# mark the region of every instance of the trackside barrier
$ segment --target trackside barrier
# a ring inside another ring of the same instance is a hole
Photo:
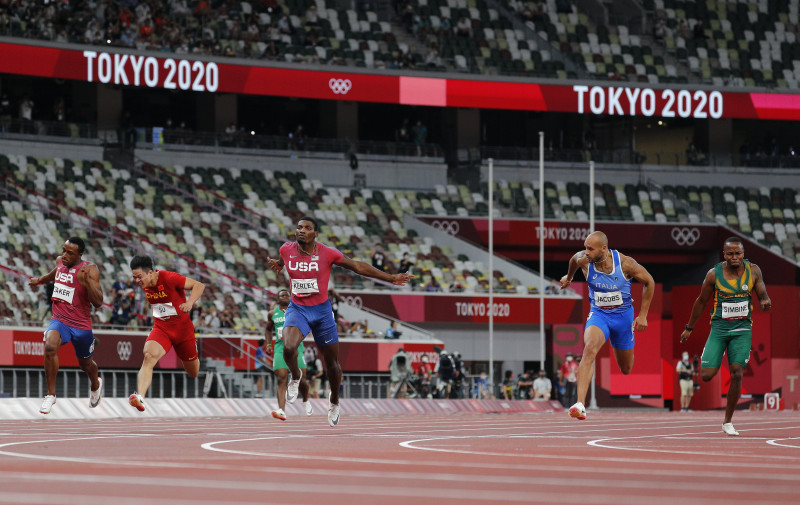
[[[90,409],[86,398],[58,398],[49,415],[42,415],[38,411],[42,398],[0,398],[0,420],[55,419],[168,418],[233,417],[270,417],[271,411],[277,408],[277,401],[273,399],[180,398],[176,399],[155,398],[145,400],[146,412],[140,412],[129,405],[126,398],[104,398],[97,408]],[[341,403],[342,414],[379,415],[424,414],[436,415],[470,413],[541,413],[564,412],[564,407],[556,401],[506,400],[442,400],[420,399],[343,399]],[[328,400],[311,399],[316,416],[325,416],[328,406]],[[287,404],[286,411],[289,416],[304,416],[301,401],[292,405]]]

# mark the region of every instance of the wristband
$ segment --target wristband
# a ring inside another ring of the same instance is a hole
[[[685,325],[685,330],[688,331],[693,331],[693,327],[688,326],[688,325],[689,324]]]

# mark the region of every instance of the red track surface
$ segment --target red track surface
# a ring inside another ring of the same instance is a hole
[[[0,503],[95,505],[273,504],[379,505],[420,503],[481,504],[509,503],[686,505],[691,503],[737,505],[798,503],[800,499],[800,415],[796,412],[738,412],[734,420],[741,437],[729,437],[720,432],[721,412],[687,413],[590,412],[588,421],[570,420],[566,414],[531,414],[355,417],[343,412],[340,426],[330,429],[323,414],[287,420],[192,418],[185,419],[0,421]]]

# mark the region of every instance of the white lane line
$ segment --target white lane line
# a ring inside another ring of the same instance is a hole
[[[791,448],[796,449],[800,449],[800,445],[796,444],[792,445],[779,443],[782,441],[795,440],[800,440],[800,437],[789,437],[791,438],[772,439],[767,441],[766,443],[771,445]]]

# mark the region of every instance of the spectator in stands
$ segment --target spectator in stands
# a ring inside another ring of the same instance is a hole
[[[398,273],[405,273],[410,271],[411,267],[415,264],[410,260],[410,256],[408,252],[405,252],[403,255],[398,268]]]
[[[666,21],[663,17],[660,17],[656,23],[654,27],[654,38],[659,41],[663,41],[665,37],[669,36],[669,30],[667,26]]]
[[[120,296],[121,300],[118,306],[116,306],[110,320],[112,325],[121,326],[127,326],[131,317],[131,309],[130,302],[128,297]]]
[[[464,291],[464,287],[463,286],[459,281],[455,281],[450,287],[449,291],[455,293],[460,293]]]
[[[267,360],[266,343],[265,337],[258,340],[258,345],[255,356],[255,364],[256,386],[257,388],[256,397],[261,399],[264,395],[263,392],[264,377],[269,371],[269,364]]]
[[[538,372],[538,377],[533,382],[533,400],[548,400],[551,398],[552,388],[552,384],[550,380],[543,369]]]
[[[463,37],[467,37],[471,38],[473,34],[471,20],[465,16],[461,16],[456,26],[456,35]]]
[[[399,339],[402,333],[399,329],[399,321],[392,321],[391,325],[385,332],[384,339]]]
[[[417,155],[422,157],[423,151],[423,147],[427,140],[427,135],[428,131],[426,126],[422,122],[421,120],[418,120],[412,129],[413,140],[416,146],[417,150]]]
[[[432,277],[431,277],[428,283],[426,284],[425,289],[426,292],[440,292],[442,291],[441,287],[436,278]]]
[[[705,154],[697,148],[694,142],[690,142],[690,143],[686,151],[687,162],[691,165],[707,165],[708,163]]]
[[[451,37],[453,34],[453,30],[452,23],[449,17],[442,17],[440,23],[439,29],[439,33],[442,37],[447,38]]]
[[[532,399],[532,394],[533,380],[532,375],[530,371],[526,371],[518,378],[517,385],[517,395],[519,399]]]
[[[424,61],[424,64],[430,68],[436,68],[442,66],[442,61],[438,49],[434,44],[429,49]]]
[[[210,329],[215,330],[219,328],[221,323],[218,314],[216,306],[211,306],[207,313],[205,317],[204,323],[204,327]]]
[[[219,318],[220,324],[220,328],[227,328],[231,329],[235,327],[235,325],[232,314],[229,310],[225,309],[220,312]]]
[[[388,271],[387,260],[386,256],[384,252],[381,244],[375,244],[375,245],[371,259],[372,261],[372,266],[378,270],[384,272]]]
[[[8,132],[11,124],[11,102],[7,94],[3,93],[0,97],[0,133]]]
[[[574,404],[577,400],[577,371],[580,365],[575,361],[573,353],[567,353],[565,359],[560,368],[564,380],[565,392],[562,401],[565,407]]]
[[[20,129],[21,133],[34,133],[32,118],[33,113],[34,103],[29,96],[25,95],[20,103],[19,108]]]
[[[278,24],[278,28],[281,34],[292,36],[293,32],[293,28],[287,15],[283,15],[283,16],[279,18]]]
[[[401,18],[401,23],[408,33],[412,33],[414,26],[414,22],[416,14],[413,6],[411,2],[407,2],[405,6],[402,13]]]

